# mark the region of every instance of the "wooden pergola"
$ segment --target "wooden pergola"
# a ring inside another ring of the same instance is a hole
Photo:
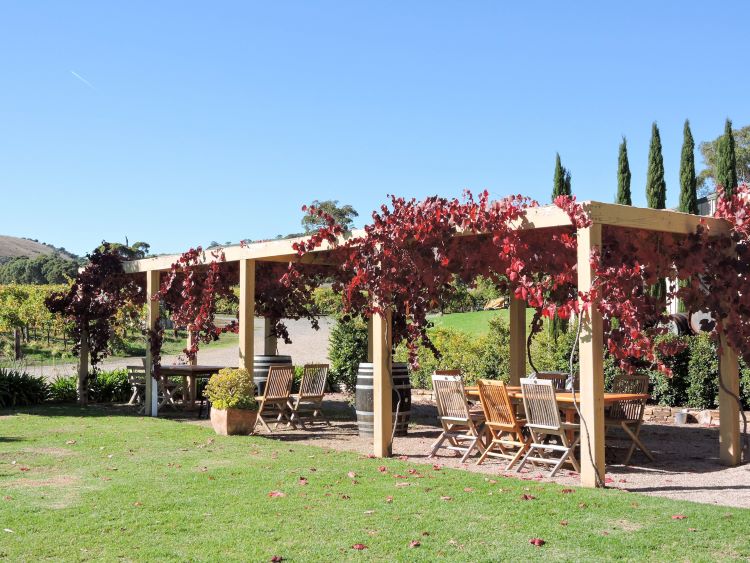
[[[604,480],[605,468],[604,382],[603,365],[604,356],[602,317],[594,306],[582,319],[580,346],[580,411],[587,424],[581,427],[582,452],[590,445],[591,456],[581,455],[581,485],[591,487]],[[679,234],[693,234],[700,223],[705,223],[713,235],[729,233],[729,224],[724,220],[669,211],[639,208],[591,201],[582,203],[592,222],[589,227],[578,229],[577,271],[579,292],[587,292],[591,287],[594,275],[589,259],[592,249],[602,245],[602,226],[612,226]],[[253,374],[255,290],[255,268],[258,261],[288,262],[301,260],[291,245],[303,239],[285,239],[265,242],[223,247],[225,261],[239,264],[239,365]],[[369,350],[374,367],[374,426],[373,453],[379,457],[391,456],[392,417],[390,368],[392,351],[390,314],[375,315],[370,321]],[[725,344],[719,361],[722,383],[719,393],[720,423],[720,460],[727,465],[738,465],[741,460],[741,444],[738,403],[731,394],[739,395],[739,375],[737,354]],[[512,297],[509,311],[510,345],[510,383],[515,386],[526,374],[526,330],[525,303]],[[554,205],[527,209],[524,217],[512,226],[521,230],[572,227],[571,219],[564,211]],[[166,255],[124,263],[126,273],[145,273],[148,296],[158,292],[161,272],[168,271],[179,255]],[[334,247],[328,243],[301,258],[303,262],[336,265],[328,255]],[[146,390],[146,413],[156,417],[156,391],[154,379]],[[159,317],[159,302],[148,300],[148,326],[153,330]],[[148,372],[152,373],[153,359],[149,350],[147,354]],[[356,231],[349,236],[358,237]]]

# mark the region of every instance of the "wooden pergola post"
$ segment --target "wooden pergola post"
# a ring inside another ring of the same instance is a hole
[[[578,316],[581,327],[579,347],[580,367],[580,382],[581,438],[580,457],[582,486],[593,487],[604,482],[605,474],[604,376],[603,371],[603,333],[602,318],[594,303],[591,303],[587,312]],[[588,292],[591,288],[595,273],[590,263],[591,250],[602,245],[602,225],[594,223],[590,227],[577,230],[577,262],[578,288],[580,292]]]
[[[372,316],[373,337],[372,350],[373,373],[374,451],[375,457],[387,457],[392,455],[392,431],[393,425],[391,368],[392,370],[392,316],[390,310],[384,314],[377,314]]]
[[[80,336],[80,341],[78,367],[77,394],[77,404],[80,406],[86,406],[88,403],[88,390],[89,364],[90,358],[88,338],[89,338],[87,328],[82,328]]]
[[[373,318],[369,317],[367,320],[367,328],[368,332],[367,341],[368,345],[367,354],[367,362],[373,362],[373,345],[374,341],[373,322]]]
[[[722,336],[721,344],[722,352],[719,359],[719,375],[721,383],[719,387],[720,435],[720,459],[723,464],[730,466],[740,465],[741,460],[741,449],[739,407],[736,397],[739,397],[740,387],[738,361],[737,355],[727,343],[725,337]]]
[[[511,295],[509,306],[510,355],[510,385],[519,387],[521,378],[526,376],[526,302]]]
[[[254,366],[254,324],[255,302],[255,270],[256,262],[252,259],[239,259],[240,281],[239,312],[239,367],[247,370],[252,378]]]
[[[158,382],[154,377],[154,359],[151,349],[150,343],[147,343],[146,362],[145,410],[146,416],[158,417]],[[155,330],[159,319],[159,300],[152,299],[159,289],[160,279],[160,274],[159,270],[150,270],[146,272],[147,324],[150,331]]]
[[[264,332],[263,330],[264,338],[264,355],[273,355],[277,354],[277,338],[272,333],[273,324],[273,320],[267,317],[264,317]]]

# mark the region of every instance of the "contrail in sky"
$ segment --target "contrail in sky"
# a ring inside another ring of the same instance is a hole
[[[73,70],[70,70],[71,74],[86,85],[93,90],[95,90],[95,89],[91,83]]]

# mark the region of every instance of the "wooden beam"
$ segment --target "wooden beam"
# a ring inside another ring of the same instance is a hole
[[[247,259],[242,259],[239,264],[240,276],[239,321],[239,367],[247,369],[252,378],[254,366],[254,327],[255,305],[255,260]]]
[[[581,329],[579,346],[580,368],[580,383],[581,437],[580,457],[582,486],[593,487],[604,482],[605,474],[604,380],[603,367],[603,328],[601,315],[592,302],[585,314],[580,315]],[[590,256],[593,248],[601,246],[602,225],[594,224],[589,227],[578,230],[577,239],[578,243],[577,266],[579,291],[586,293],[590,290],[595,273],[590,264]]]
[[[642,208],[616,204],[590,201],[582,203],[595,224],[616,226],[679,234],[689,234],[694,233],[697,227],[702,224],[708,226],[712,234],[727,234],[729,230],[729,222],[711,217],[700,216],[669,210]]]
[[[84,406],[88,404],[88,393],[89,385],[88,381],[89,375],[89,364],[90,358],[88,338],[89,338],[88,331],[85,327],[81,330],[78,365],[77,396],[77,405]],[[16,330],[16,335],[19,333]]]
[[[154,376],[154,360],[149,341],[147,342],[146,351],[146,377],[145,400],[145,415],[155,417],[158,415],[158,383]],[[158,292],[160,283],[160,271],[149,271],[147,274],[146,292],[147,300],[147,325],[150,331],[155,330],[159,319],[159,300],[153,300],[152,297]]]
[[[392,444],[391,439],[393,426],[392,413],[392,382],[391,378],[392,360],[392,321],[391,312],[381,315],[374,315],[372,323],[374,336],[373,349],[373,397],[374,419],[374,456],[379,457],[386,457],[392,455]]]
[[[519,386],[521,378],[526,376],[526,310],[526,301],[510,296],[509,311],[510,349],[510,385]]]
[[[737,354],[727,344],[723,336],[721,343],[722,353],[719,359],[719,375],[721,382],[719,389],[720,435],[720,459],[723,464],[730,466],[740,465],[741,458],[740,415],[737,400],[740,390],[739,371]]]
[[[274,324],[272,319],[264,317],[264,332],[263,330],[264,338],[264,355],[273,355],[277,354],[277,337],[272,334],[272,329]]]

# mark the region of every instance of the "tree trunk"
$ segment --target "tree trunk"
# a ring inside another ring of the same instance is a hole
[[[88,370],[89,358],[88,333],[85,329],[81,331],[81,343],[79,353],[78,380],[77,385],[77,401],[79,406],[86,406],[88,402]]]
[[[17,326],[14,330],[14,359],[17,361],[22,358],[21,339],[21,331]]]

